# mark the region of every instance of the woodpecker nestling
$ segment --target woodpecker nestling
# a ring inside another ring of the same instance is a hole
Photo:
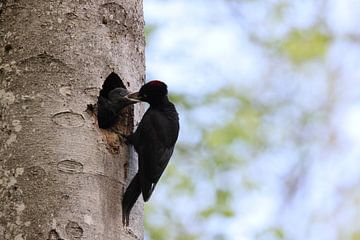
[[[137,100],[130,99],[126,96],[130,93],[124,88],[119,87],[112,90],[105,96],[100,95],[98,98],[98,124],[100,128],[109,128],[117,122],[120,110],[129,105],[138,102]]]
[[[128,143],[132,144],[138,154],[138,171],[127,188],[123,197],[122,204],[123,223],[128,227],[130,212],[141,192],[145,202],[148,201],[155,187],[166,167],[173,152],[175,144],[177,140],[179,131],[179,118],[174,104],[170,102],[167,96],[167,85],[160,81],[155,80],[149,82],[142,86],[139,92],[128,95],[127,98],[147,102],[150,106],[145,113],[136,130],[132,135],[126,137]]]

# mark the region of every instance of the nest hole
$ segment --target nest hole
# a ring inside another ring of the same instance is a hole
[[[104,98],[106,103],[109,99],[109,93],[113,90],[117,88],[122,88],[127,90],[125,85],[119,76],[115,72],[111,72],[106,78],[99,93],[99,97],[97,105],[98,110],[97,115],[99,127],[105,129],[111,129],[116,132],[127,135],[131,133],[133,128],[133,113],[134,108],[132,105],[124,107],[120,112],[116,113],[110,111],[104,107]],[[100,99],[103,99],[101,104]]]

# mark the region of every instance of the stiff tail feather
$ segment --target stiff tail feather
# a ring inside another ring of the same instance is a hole
[[[128,226],[129,224],[129,219],[131,210],[136,202],[141,192],[141,189],[139,177],[139,173],[137,173],[134,177],[129,185],[126,190],[122,200],[122,217],[123,225]]]
[[[143,184],[143,186],[142,193],[144,202],[147,202],[149,200],[156,185],[156,183],[152,183],[148,181],[147,182]]]

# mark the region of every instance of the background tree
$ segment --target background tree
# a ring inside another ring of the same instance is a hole
[[[138,90],[144,79],[144,55],[143,16],[142,1],[52,1],[20,0],[18,1],[0,1],[0,177],[0,239],[100,239],[141,239],[143,234],[141,204],[134,209],[130,227],[126,230],[121,225],[121,198],[127,175],[127,161],[132,154],[115,132],[131,133],[135,121],[139,120],[141,108],[136,106],[135,117],[131,111],[126,112],[118,127],[112,131],[100,130],[92,113],[87,111],[87,105],[95,103],[104,80],[113,71],[123,79],[123,84],[130,90]]]

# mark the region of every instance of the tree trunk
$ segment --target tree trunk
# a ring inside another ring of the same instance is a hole
[[[144,79],[144,58],[143,13],[141,0],[98,0],[80,1],[66,0],[41,1],[35,0],[1,0],[0,5],[0,179],[0,239],[30,240],[37,239],[60,240],[87,239],[91,240],[136,239],[143,239],[143,229],[142,204],[138,203],[132,212],[131,225],[125,229],[121,221],[121,200],[127,176],[127,163],[134,151],[126,146],[116,132],[129,133],[133,130],[134,121],[138,121],[142,111],[141,105],[135,107],[135,111],[125,111],[116,129],[112,131],[100,130],[93,114],[87,110],[87,105],[96,103],[101,86],[108,75],[112,72],[117,73],[122,79],[125,86],[131,91],[138,90]],[[136,164],[132,158],[130,173],[133,173]]]

